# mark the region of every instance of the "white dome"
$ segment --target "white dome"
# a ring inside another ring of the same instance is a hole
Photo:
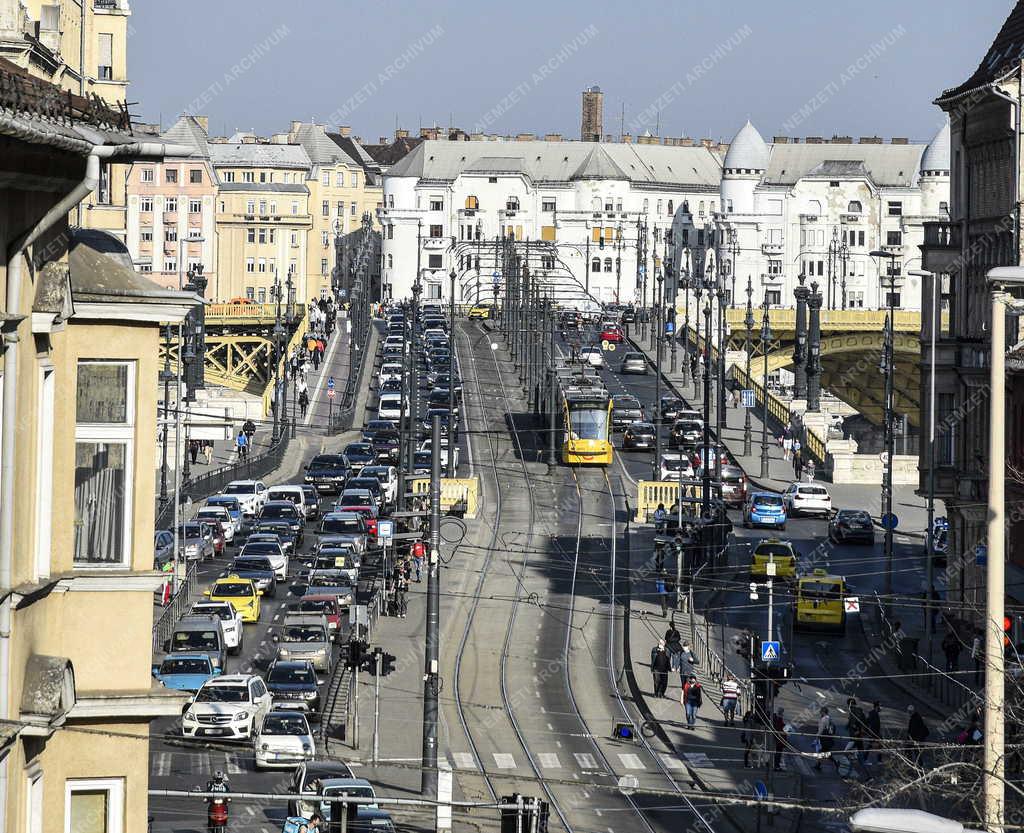
[[[763,170],[767,168],[769,157],[769,148],[758,131],[748,120],[732,140],[724,161],[724,169],[742,169]]]
[[[951,167],[950,134],[950,125],[948,119],[943,126],[928,145],[922,156],[920,167],[920,172],[940,171],[949,172]]]

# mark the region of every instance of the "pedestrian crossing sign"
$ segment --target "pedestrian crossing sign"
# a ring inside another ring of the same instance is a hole
[[[763,662],[773,662],[778,660],[780,655],[780,641],[761,641],[761,658]]]

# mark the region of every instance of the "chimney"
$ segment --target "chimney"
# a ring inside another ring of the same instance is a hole
[[[633,142],[633,136],[629,133],[625,133],[622,137],[622,142],[629,144]]]
[[[833,135],[831,142],[833,144],[852,144],[852,137],[846,136],[841,136]]]
[[[909,143],[908,138],[902,137],[894,137],[890,140],[892,145],[908,145]]]
[[[515,140],[518,142],[529,142],[535,140],[535,135],[532,133],[520,133],[516,135]]]
[[[556,133],[550,133],[545,135],[544,140],[551,142],[562,142],[562,134]]]
[[[342,125],[338,127],[338,131],[341,137],[351,137],[351,127]]]
[[[470,136],[470,141],[486,141],[486,136],[482,133],[471,133]]]
[[[701,138],[701,146],[706,149],[713,149],[716,144],[713,139],[707,138]]]
[[[883,142],[881,137],[873,136],[875,137],[859,137],[859,144],[882,144]]]
[[[685,136],[679,138],[679,146],[684,147],[694,147],[694,140],[689,137]]]
[[[395,129],[395,140],[407,138],[409,137],[409,131],[405,129]]]
[[[242,138],[242,144],[257,144],[257,136],[250,134],[245,134]]]
[[[825,143],[822,137],[814,136],[808,136],[805,140],[805,144],[823,144]]]
[[[787,136],[773,136],[773,144],[787,144],[790,142],[790,138]]]
[[[302,124],[302,121],[293,120],[291,123],[290,132],[295,134],[299,130]]]
[[[380,136],[378,142],[379,145],[386,145],[390,142],[387,136]]]
[[[206,116],[193,116],[195,121],[202,129],[205,133],[209,133],[209,118]]]
[[[280,145],[290,144],[290,134],[279,133],[271,135],[270,142],[271,144]]]

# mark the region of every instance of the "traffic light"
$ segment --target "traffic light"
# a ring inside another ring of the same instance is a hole
[[[362,643],[357,640],[353,640],[348,643],[348,652],[346,660],[346,667],[351,670],[361,667],[362,659],[363,647]]]
[[[381,676],[387,676],[395,670],[394,664],[397,656],[384,652],[381,658],[382,663],[381,668]]]
[[[1011,643],[1012,637],[1013,622],[1012,618],[1008,616],[1003,616],[1003,642],[1004,648],[1008,647]]]

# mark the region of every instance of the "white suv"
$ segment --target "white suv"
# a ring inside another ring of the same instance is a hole
[[[243,625],[240,612],[235,609],[233,605],[225,601],[201,601],[193,604],[189,614],[209,615],[216,616],[221,622],[224,641],[229,653],[236,656],[241,652],[243,645]]]
[[[252,739],[256,728],[261,726],[264,718],[271,708],[272,697],[262,679],[254,675],[226,675],[212,678],[202,685],[182,716],[182,730],[184,737],[219,737],[235,739]]]
[[[266,502],[268,487],[262,481],[246,480],[229,482],[222,493],[237,498],[241,507],[243,515],[249,517],[256,515]]]
[[[825,487],[815,484],[792,483],[782,495],[790,518],[802,514],[821,514],[828,519],[832,509],[831,498]]]

